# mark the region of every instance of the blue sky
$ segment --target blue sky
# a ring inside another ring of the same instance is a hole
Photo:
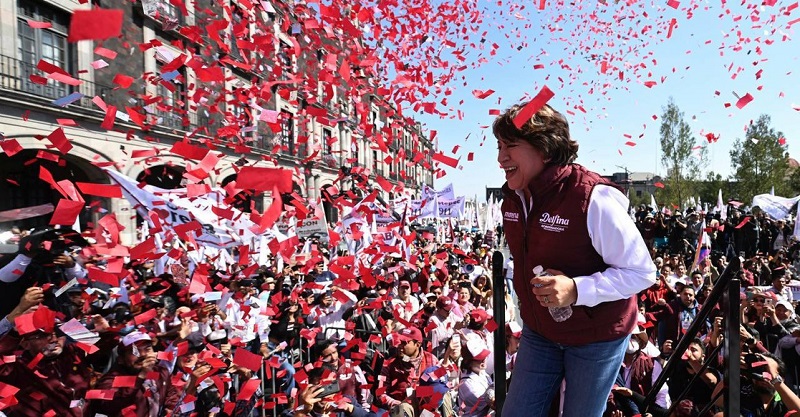
[[[645,171],[663,175],[658,148],[661,108],[673,97],[700,144],[706,141],[700,131],[721,135],[719,141],[709,145],[707,169],[727,176],[731,173],[729,151],[735,139],[744,137],[744,126],[764,112],[772,116],[772,126],[785,134],[791,156],[800,158],[800,113],[791,107],[800,103],[800,84],[794,72],[799,48],[798,41],[783,37],[799,36],[785,23],[800,16],[800,9],[776,17],[778,29],[754,27],[745,5],[729,4],[731,13],[722,17],[724,10],[718,2],[699,2],[690,20],[684,10],[674,10],[657,1],[638,10],[649,10],[650,24],[657,15],[663,15],[662,22],[674,17],[677,23],[669,40],[664,33],[650,37],[649,42],[633,40],[637,48],[627,56],[629,65],[644,63],[648,68],[639,71],[640,77],[621,81],[613,74],[600,75],[599,68],[585,59],[569,53],[585,41],[567,41],[570,30],[579,29],[578,37],[587,32],[569,19],[571,11],[553,4],[550,10],[516,11],[528,21],[498,16],[494,21],[510,25],[534,24],[532,28],[524,30],[525,39],[503,36],[514,32],[508,27],[491,31],[487,41],[499,43],[498,59],[463,73],[467,85],[454,84],[455,93],[447,98],[452,108],[464,112],[463,120],[443,119],[428,115],[416,115],[426,126],[438,132],[439,148],[447,154],[458,144],[462,170],[445,167],[447,175],[436,182],[437,188],[453,182],[457,194],[484,199],[484,186],[500,186],[504,181],[496,160],[496,145],[490,129],[480,128],[491,124],[490,109],[505,109],[527,95],[535,95],[544,84],[556,93],[550,104],[560,111],[570,110],[580,101],[587,112],[569,116],[572,135],[580,144],[578,162],[602,174],[622,172],[624,167],[633,172]],[[562,22],[566,31],[556,40],[541,31],[542,22],[549,22],[560,13],[568,17]],[[761,22],[791,3],[783,0],[771,7],[757,7]],[[742,109],[737,109],[735,93],[742,96],[749,92],[755,99]],[[626,18],[618,25],[620,34],[631,27],[638,32],[645,22],[638,24]],[[589,33],[584,39],[604,41],[617,39],[607,31],[598,35]],[[474,89],[496,91],[489,97],[481,101],[471,95]],[[593,95],[583,83],[608,84],[606,89],[595,88]],[[597,47],[597,53],[621,51],[618,41],[614,48]],[[751,42],[739,42],[732,34],[738,31]],[[573,72],[552,64],[562,59]],[[642,84],[645,80],[658,81],[651,89]],[[475,152],[474,162],[467,162],[467,152]],[[519,51],[515,49],[523,40],[528,46]],[[545,69],[532,69],[535,63],[545,64]],[[764,39],[774,39],[772,45],[765,45]],[[564,86],[556,79],[560,76],[567,82]],[[744,15],[737,23],[733,17],[738,14]],[[636,142],[636,146],[625,146],[626,141]],[[574,70],[580,66],[583,72],[576,75]],[[490,11],[500,11],[494,3]],[[740,45],[739,52],[731,48]],[[757,80],[756,72],[763,70]]]

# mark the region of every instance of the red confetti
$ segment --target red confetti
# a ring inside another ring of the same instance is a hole
[[[555,94],[545,85],[536,96],[530,102],[526,104],[524,108],[520,109],[514,117],[513,122],[517,129],[521,129],[523,125],[529,121]]]
[[[749,92],[742,97],[738,99],[736,103],[736,107],[740,109],[744,108],[746,105],[753,101],[753,97]]]
[[[69,28],[68,42],[75,42],[83,40],[101,40],[120,36],[124,14],[122,9],[102,9],[101,8],[89,10],[74,10]]]

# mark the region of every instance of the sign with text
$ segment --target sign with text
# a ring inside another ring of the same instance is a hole
[[[326,223],[325,223],[324,219],[305,219],[303,220],[298,220],[296,231],[298,237],[303,238],[307,238],[315,235],[318,236],[327,236],[328,232]]]

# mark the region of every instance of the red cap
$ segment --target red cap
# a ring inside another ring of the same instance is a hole
[[[409,341],[413,340],[422,343],[423,340],[421,331],[415,327],[407,327],[397,332],[398,340],[403,341]]]
[[[483,323],[487,322],[490,317],[487,311],[482,308],[476,308],[469,312],[471,318],[477,323]]]
[[[441,296],[437,299],[436,303],[436,307],[447,311],[451,311],[454,306],[453,300],[449,297],[445,296]]]

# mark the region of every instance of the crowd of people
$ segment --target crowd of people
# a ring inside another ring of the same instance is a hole
[[[502,277],[494,280],[490,267],[493,250],[505,250],[501,229],[490,240],[473,231],[456,231],[448,237],[419,232],[408,254],[376,252],[367,263],[348,253],[329,249],[323,242],[312,242],[310,252],[290,263],[272,257],[264,266],[238,259],[225,270],[214,266],[213,258],[197,261],[184,252],[160,271],[155,259],[131,259],[126,263],[113,263],[92,247],[93,240],[64,228],[29,233],[15,229],[12,237],[20,251],[0,257],[1,304],[0,337],[0,412],[10,416],[221,416],[296,415],[486,416],[495,413],[494,329],[505,325],[506,372],[512,381],[522,331],[511,286],[515,260],[507,259]],[[638,294],[638,324],[627,347],[622,367],[607,403],[606,416],[636,416],[644,412],[644,400],[676,346],[697,315],[730,256],[742,257],[742,415],[776,416],[799,410],[800,324],[795,313],[796,302],[789,283],[796,276],[800,245],[792,236],[792,222],[770,220],[763,213],[732,210],[727,219],[691,210],[670,213],[642,206],[633,215],[658,271],[656,284]],[[693,416],[707,407],[707,416],[721,409],[721,400],[708,407],[722,387],[722,356],[704,368],[704,358],[723,342],[723,310],[716,309],[648,410],[653,415]],[[493,291],[503,291],[505,322],[497,323],[493,317]],[[710,248],[697,244],[704,232],[710,236]],[[687,386],[691,388],[679,404],[671,406]],[[697,229],[705,215],[707,229]],[[555,400],[554,412],[564,405]]]

